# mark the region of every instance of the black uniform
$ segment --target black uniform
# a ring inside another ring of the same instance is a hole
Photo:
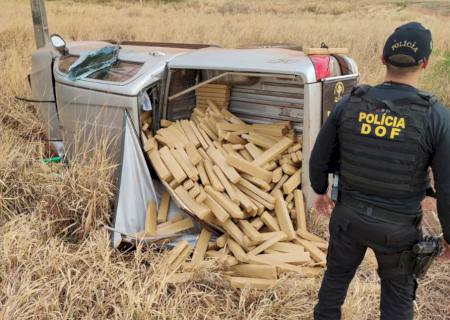
[[[372,88],[363,86],[353,90],[352,94],[343,98],[336,106],[320,132],[310,158],[310,178],[312,187],[317,194],[324,194],[328,188],[328,174],[339,168],[341,173],[340,196],[330,220],[330,239],[326,271],[319,295],[319,302],[314,311],[315,319],[340,319],[340,308],[345,298],[348,286],[368,247],[374,250],[378,262],[381,281],[381,319],[413,319],[413,302],[416,285],[415,277],[402,264],[402,252],[409,250],[422,236],[420,226],[422,213],[420,203],[429,184],[427,171],[430,166],[434,176],[439,216],[446,241],[450,243],[450,112],[430,95],[420,92],[412,86],[387,82]]]

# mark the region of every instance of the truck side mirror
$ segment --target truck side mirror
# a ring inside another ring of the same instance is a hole
[[[67,53],[66,44],[65,40],[60,36],[57,34],[52,34],[50,37],[51,42],[54,48],[63,55],[64,55]]]

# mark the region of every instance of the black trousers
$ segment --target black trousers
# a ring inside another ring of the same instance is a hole
[[[414,276],[404,268],[400,267],[402,258],[400,253],[410,249],[422,236],[420,228],[416,225],[405,225],[386,222],[363,214],[356,209],[348,206],[340,201],[336,206],[330,220],[330,237],[327,261],[327,267],[319,294],[319,301],[314,310],[314,319],[319,320],[336,320],[341,318],[341,307],[345,299],[349,285],[368,248],[374,249],[378,264],[378,271],[381,281],[381,297],[380,308],[382,320],[408,320],[413,319],[413,302],[417,285]]]

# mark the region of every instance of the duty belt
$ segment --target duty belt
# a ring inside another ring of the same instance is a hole
[[[401,214],[372,205],[355,199],[351,197],[342,195],[341,202],[345,205],[354,209],[360,214],[371,217],[388,222],[403,225],[419,225],[422,219],[422,214],[417,214],[411,215]]]

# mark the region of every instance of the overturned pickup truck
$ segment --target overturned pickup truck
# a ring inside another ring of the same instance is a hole
[[[195,128],[195,120],[205,117],[206,123],[198,138],[206,141],[203,151],[210,145],[225,153],[228,149],[232,159],[225,163],[252,184],[241,187],[257,205],[269,203],[265,209],[258,210],[258,216],[262,215],[277,196],[276,192],[266,199],[261,198],[278,184],[276,178],[265,181],[249,165],[261,154],[265,154],[263,170],[287,176],[298,175],[294,189],[303,191],[307,209],[311,204],[311,192],[308,175],[308,159],[318,131],[333,105],[357,83],[358,71],[354,60],[346,55],[330,49],[264,48],[231,49],[214,46],[187,44],[97,41],[83,41],[68,43],[55,34],[48,43],[33,54],[30,81],[34,99],[37,103],[40,115],[46,126],[48,138],[69,161],[77,143],[94,143],[105,136],[111,140],[110,152],[120,165],[118,176],[119,193],[113,215],[114,246],[118,246],[122,240],[138,233],[146,228],[147,203],[154,199],[158,208],[161,196],[167,188],[180,207],[195,216],[191,206],[173,191],[182,184],[187,191],[195,185],[198,178],[194,174],[193,184],[162,179],[154,160],[149,157],[151,149],[182,149],[192,132],[190,128],[184,131],[180,120],[192,119]],[[164,137],[155,140],[158,130],[167,128],[171,123],[175,126],[173,139],[177,139],[176,132],[181,133],[183,137],[178,137],[180,144]],[[286,199],[293,203],[293,190],[287,189]],[[180,210],[170,205],[169,218]],[[254,196],[254,185],[266,192]],[[274,223],[268,228],[272,231],[281,228]],[[244,223],[240,229],[254,230]],[[201,156],[207,158],[210,152],[202,152]],[[273,223],[269,216],[265,225]],[[293,142],[278,142],[284,138]],[[222,144],[229,144],[227,149],[222,149]],[[165,156],[168,162],[173,153]],[[170,166],[166,163],[171,178]],[[278,146],[272,150],[270,144]]]

